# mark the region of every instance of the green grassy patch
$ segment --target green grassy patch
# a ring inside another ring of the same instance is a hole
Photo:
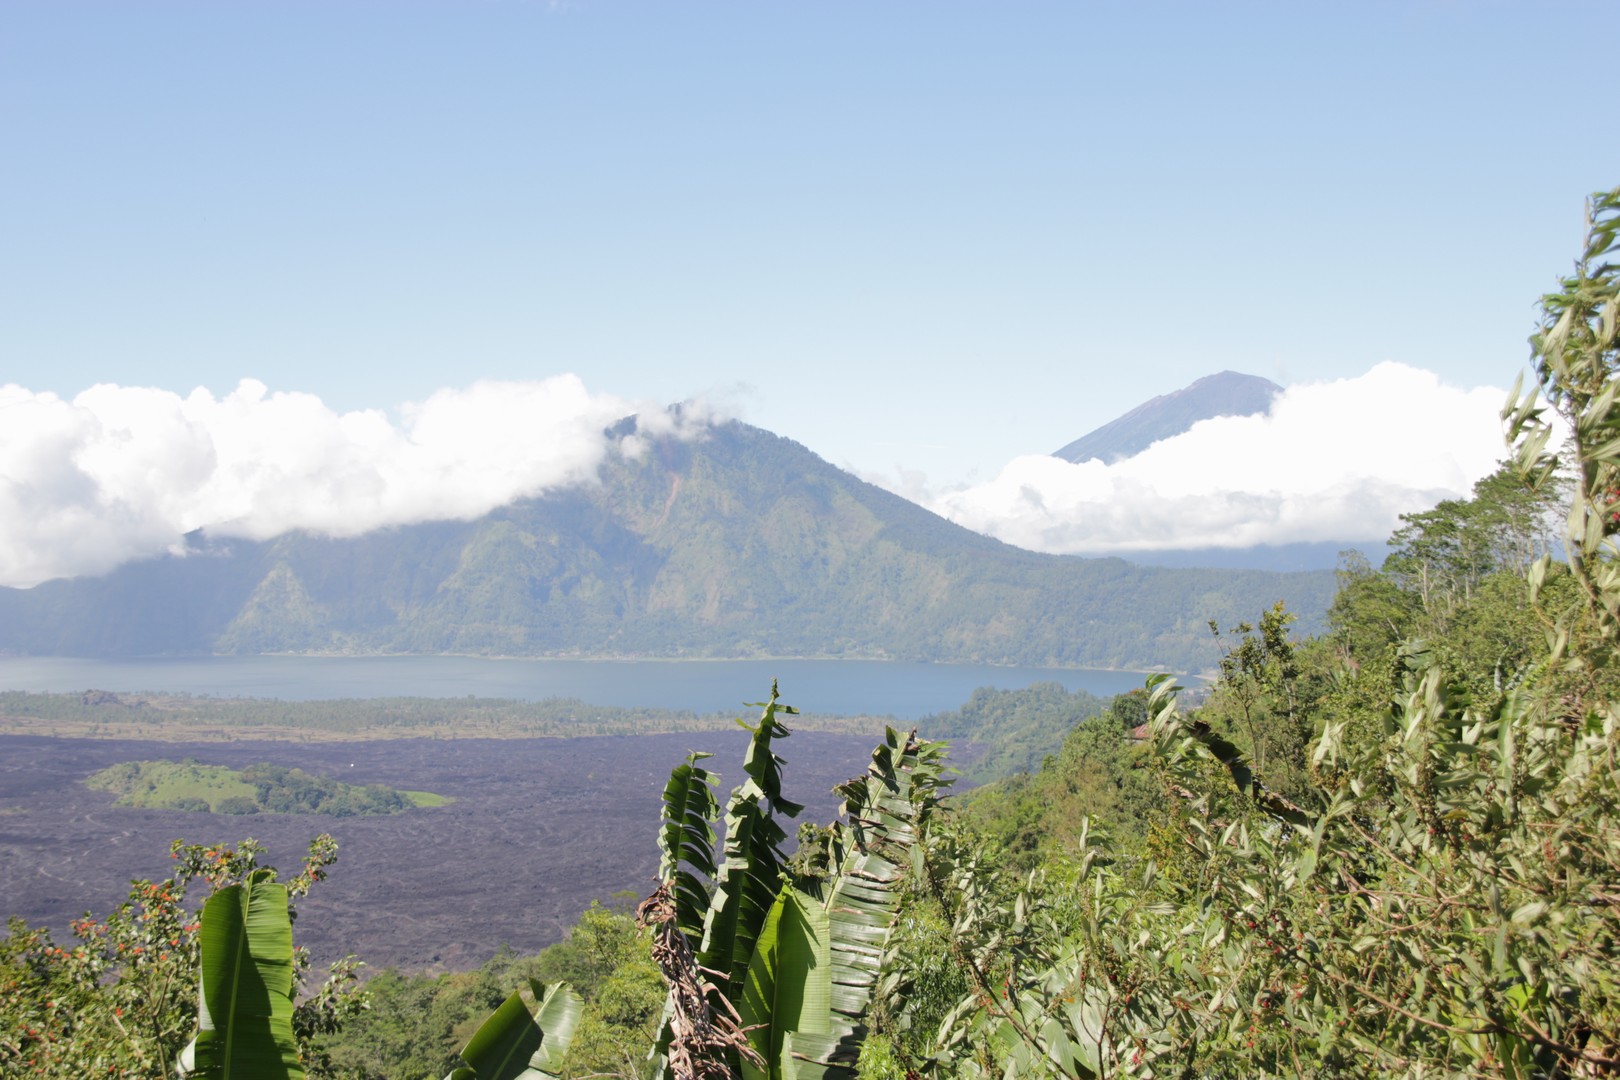
[[[238,771],[224,766],[207,765],[190,758],[180,761],[135,761],[113,765],[85,779],[86,786],[119,794],[116,805],[244,815],[263,813],[319,813],[342,817],[396,813],[421,806],[443,805],[450,800],[430,792],[404,792],[381,785],[353,785],[290,768],[259,763]]]

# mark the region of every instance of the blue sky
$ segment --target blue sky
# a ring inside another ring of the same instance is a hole
[[[1535,299],[1575,255],[1585,193],[1620,182],[1620,154],[1607,110],[1609,73],[1587,41],[1614,19],[1609,3],[1099,3],[13,3],[1,12],[0,382],[70,397],[97,381],[226,395],[243,378],[317,395],[334,410],[396,407],[481,378],[530,380],[574,372],[590,391],[666,402],[703,394],[836,462],[870,473],[916,469],[935,487],[991,478],[1014,455],[1048,452],[1149,397],[1227,367],[1289,383],[1354,378],[1386,359],[1434,372],[1456,387],[1506,386],[1524,364]]]

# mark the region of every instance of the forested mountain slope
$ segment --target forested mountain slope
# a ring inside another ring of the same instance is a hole
[[[190,554],[128,565],[102,578],[49,582],[29,590],[0,590],[0,649],[42,655],[126,655],[291,652],[368,652],[701,657],[787,655],[1200,670],[1215,659],[1207,622],[1230,623],[1285,598],[1307,631],[1316,628],[1333,592],[1332,575],[1156,568],[1027,552],[963,529],[826,463],[799,444],[734,421],[717,427],[699,442],[649,438],[641,458],[612,457],[594,487],[515,503],[476,521],[418,524],[340,540],[296,532],[265,543],[196,536]]]

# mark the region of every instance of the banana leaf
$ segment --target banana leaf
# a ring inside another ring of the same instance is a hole
[[[826,913],[816,900],[789,886],[781,891],[760,932],[748,971],[739,1013],[750,1044],[764,1064],[763,1068],[746,1059],[742,1061],[743,1080],[780,1080],[797,1075],[793,1059],[793,1039],[800,1033],[826,1035],[830,1030],[832,979],[829,930]]]
[[[557,1080],[564,1057],[583,1010],[583,999],[564,982],[545,984],[531,978],[529,986],[537,1004],[532,1012],[519,991],[514,991],[477,1030],[459,1055],[468,1064],[451,1072],[445,1080]]]
[[[198,1036],[183,1056],[192,1076],[217,1080],[303,1080],[292,1023],[294,982],[293,951],[287,887],[270,881],[270,872],[260,869],[242,883],[219,890],[208,899],[202,913]]]
[[[738,724],[753,734],[743,762],[746,778],[733,792],[726,806],[724,858],[718,869],[697,961],[706,969],[725,975],[724,984],[718,987],[735,1008],[739,1004],[757,937],[779,893],[786,858],[780,847],[788,838],[777,816],[795,817],[803,807],[782,797],[781,758],[774,753],[773,740],[789,737],[790,732],[777,718],[777,713],[794,714],[798,710],[778,702],[778,686],[773,679],[770,701],[759,704],[763,709],[758,725]]]
[[[714,823],[718,810],[713,791],[715,776],[699,764],[708,754],[692,753],[686,762],[674,769],[663,793],[664,815],[659,837],[660,861],[659,879],[670,882],[676,905],[676,924],[695,951],[700,946],[705,916],[711,901],[709,884],[716,876]]]
[[[835,830],[829,844],[829,875],[802,890],[785,886],[779,893],[754,946],[739,1011],[749,1039],[764,1065],[741,1062],[746,1080],[853,1080],[866,1028],[866,1018],[899,907],[899,891],[924,819],[936,803],[942,748],[890,731],[874,753],[866,775],[840,787],[848,822]]]

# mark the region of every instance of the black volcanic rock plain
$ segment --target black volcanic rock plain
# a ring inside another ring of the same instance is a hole
[[[721,775],[720,802],[739,779],[746,734],[738,731],[560,739],[420,739],[306,743],[249,741],[190,743],[0,735],[0,908],[31,923],[49,925],[65,939],[68,921],[86,912],[103,916],[125,897],[130,879],[166,876],[170,841],[235,843],[250,835],[267,846],[263,860],[291,874],[313,836],[329,831],[342,847],[332,874],[300,906],[294,934],[321,966],[350,951],[374,968],[457,969],[475,966],[505,943],[527,953],[558,940],[592,899],[608,900],[623,889],[643,896],[653,888],[661,791],[670,771],[691,749],[715,752],[708,765]],[[84,788],[83,778],[118,761],[187,757],[235,768],[259,760],[362,783],[436,792],[456,799],[451,805],[380,817],[254,815],[247,817],[113,807],[114,795]],[[801,731],[780,744],[791,798],[808,804],[799,820],[827,823],[837,810],[831,787],[863,771],[876,738]]]

